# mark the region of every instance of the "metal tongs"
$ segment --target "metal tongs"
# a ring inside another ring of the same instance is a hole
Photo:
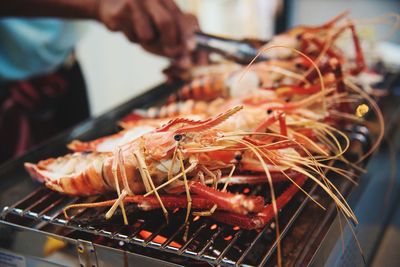
[[[268,41],[264,40],[254,39],[236,39],[218,35],[210,34],[202,32],[197,32],[195,35],[196,40],[198,49],[201,49],[221,55],[227,59],[232,60],[240,64],[247,64],[251,62],[257,55],[261,46],[265,45]],[[255,62],[268,60],[265,55],[261,55],[256,58]]]

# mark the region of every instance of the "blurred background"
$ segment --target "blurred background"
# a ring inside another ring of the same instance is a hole
[[[264,39],[270,38],[274,33],[299,24],[318,24],[324,22],[345,10],[351,10],[351,18],[369,19],[391,12],[400,11],[400,0],[350,0],[346,1],[326,0],[300,0],[294,1],[266,0],[178,0],[176,2],[186,11],[196,14],[203,31],[216,34],[222,34],[237,37],[252,37]],[[82,22],[82,27],[85,32],[77,48],[78,57],[82,65],[88,87],[92,115],[98,115],[163,81],[164,77],[162,70],[169,65],[166,59],[149,54],[136,45],[129,43],[122,34],[109,32],[103,25],[95,22]],[[384,36],[390,28],[384,25],[385,26],[370,35]],[[393,40],[399,43],[400,38],[398,33]]]

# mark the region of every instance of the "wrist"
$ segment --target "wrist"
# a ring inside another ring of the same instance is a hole
[[[6,2],[0,10],[0,16],[7,16],[40,17],[52,17],[67,18],[90,19],[98,19],[98,11],[101,0],[15,0]]]
[[[72,16],[79,18],[90,19],[99,20],[99,7],[100,3],[102,0],[66,0],[74,7],[72,8],[76,8],[76,13]]]
[[[100,21],[101,20],[100,15],[100,5],[102,0],[90,0],[91,2],[91,7],[89,17],[92,19]]]

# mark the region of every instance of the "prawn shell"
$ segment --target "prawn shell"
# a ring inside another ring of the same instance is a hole
[[[88,142],[83,142],[79,140],[74,140],[70,143],[66,147],[72,151],[76,152],[95,151],[97,148],[99,144],[108,139],[108,137],[104,137]]]
[[[92,141],[84,142],[78,140],[74,140],[66,146],[70,149],[75,152],[89,152],[93,151],[100,152],[113,152],[119,145],[130,142],[136,139],[145,134],[150,132],[155,129],[155,126],[149,125],[143,124],[145,125],[136,125],[112,135],[101,137]]]
[[[65,194],[75,196],[86,196],[104,193],[113,190],[103,180],[102,172],[103,160],[106,155],[98,153],[90,153],[90,157],[87,153],[76,153],[72,154],[69,154],[63,157],[46,159],[36,164],[30,163],[25,163],[24,165],[30,176],[36,180],[45,184],[45,186],[55,191]],[[88,162],[86,167],[79,171],[68,174],[53,170],[52,166],[63,164],[67,165],[69,161],[81,159],[91,157]]]

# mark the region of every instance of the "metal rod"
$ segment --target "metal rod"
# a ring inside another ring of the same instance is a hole
[[[135,240],[138,238],[136,237],[142,229],[143,230],[144,226],[145,228],[146,222],[143,220],[138,220],[134,223],[137,224],[135,223],[140,223],[140,225],[135,230],[128,238],[128,240]]]
[[[62,196],[62,197],[58,199],[54,202],[53,202],[45,208],[45,209],[38,213],[39,218],[40,217],[44,214],[58,205],[67,198],[66,196]]]
[[[23,214],[25,214],[25,213],[30,211],[37,206],[42,203],[46,200],[52,196],[56,195],[55,194],[55,193],[56,192],[52,191],[47,194],[46,194],[40,198],[23,210]]]
[[[13,209],[19,206],[23,203],[28,200],[32,200],[30,199],[33,198],[36,194],[40,194],[38,193],[42,191],[47,191],[47,189],[43,187],[40,187],[38,188],[29,194],[25,197],[18,201],[14,204],[9,207],[11,209]]]
[[[241,231],[236,232],[234,236],[230,242],[226,246],[222,251],[216,260],[217,264],[220,264],[221,261],[224,256],[228,251],[234,244],[240,236],[242,234],[243,230],[239,230]]]
[[[205,223],[201,225],[190,238],[191,239],[187,240],[185,244],[178,250],[178,254],[181,255],[188,246],[199,234],[199,233],[209,224]]]
[[[177,229],[178,230],[174,232],[164,243],[163,245],[162,243],[162,247],[165,248],[168,244],[172,242],[175,237],[185,228],[187,224],[185,223],[184,223]]]
[[[150,241],[151,242],[166,226],[166,223],[164,223],[164,224],[157,228],[157,230],[151,232],[153,233],[149,236],[149,237],[144,240],[144,246],[148,245]],[[155,242],[155,243],[159,244],[160,243]]]
[[[224,227],[218,227],[217,231],[214,233],[210,239],[203,247],[198,253],[198,258],[200,258],[209,247],[210,246],[213,244],[218,235],[222,232],[223,228]]]
[[[262,229],[252,241],[250,244],[238,260],[237,259],[236,265],[240,265],[247,256],[257,242],[259,240],[269,227],[269,224]]]
[[[76,218],[76,217],[80,216],[87,210],[89,209],[87,208],[79,208],[76,213],[71,216],[70,217],[71,220]],[[84,203],[96,201],[101,197],[99,196],[95,196],[97,197],[89,197]],[[77,201],[80,198],[77,198],[77,200],[73,202],[73,203]],[[71,202],[70,204],[72,204]]]

